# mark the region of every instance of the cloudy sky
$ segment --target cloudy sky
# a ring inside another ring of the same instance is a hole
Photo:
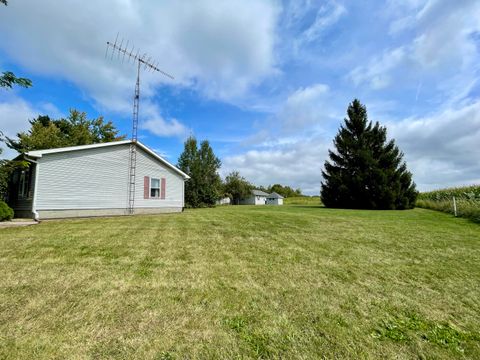
[[[31,89],[0,90],[0,129],[9,136],[28,128],[28,121],[41,113],[60,118],[73,108],[85,111],[92,118],[101,115],[115,123],[122,133],[130,135],[132,103],[136,67],[119,59],[105,58],[106,41],[114,41],[117,34],[159,62],[159,67],[175,76],[174,81],[155,73],[142,73],[139,139],[175,164],[187,135],[194,134],[199,140],[208,139],[222,162],[222,175],[236,169],[253,183],[264,185],[279,183],[300,187],[306,194],[318,194],[326,153],[352,99],[359,98],[367,107],[370,119],[384,124],[403,152],[420,190],[480,182],[480,2],[476,0],[429,0],[345,1],[337,0],[280,2],[251,0],[215,1],[104,0],[98,1],[9,0],[8,7],[0,5],[0,71],[9,70],[34,81]],[[12,156],[7,150],[3,155]]]

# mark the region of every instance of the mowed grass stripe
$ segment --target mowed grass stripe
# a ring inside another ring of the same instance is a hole
[[[297,206],[276,207],[224,207],[186,211],[182,214],[51,221],[33,227],[4,229],[0,231],[0,358],[225,358],[370,358],[478,358],[480,354],[480,226],[442,213],[419,209],[404,211],[363,211],[327,209],[317,206]]]

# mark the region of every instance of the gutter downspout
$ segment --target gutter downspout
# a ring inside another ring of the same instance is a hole
[[[37,192],[38,186],[39,163],[39,162],[36,161],[29,158],[28,161],[32,162],[32,163],[36,164],[35,171],[34,185],[34,189],[32,205],[32,212],[34,215],[34,219],[35,221],[39,221],[39,214],[36,209]]]
[[[183,178],[182,185],[182,212],[184,211],[185,207],[185,198],[184,200],[185,194],[185,181],[189,181],[188,180],[187,178]]]

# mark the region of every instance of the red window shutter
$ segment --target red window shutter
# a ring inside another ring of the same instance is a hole
[[[150,187],[150,178],[147,176],[145,176],[144,179],[144,199],[149,199]]]
[[[166,193],[166,180],[165,178],[161,178],[161,199],[165,199]]]

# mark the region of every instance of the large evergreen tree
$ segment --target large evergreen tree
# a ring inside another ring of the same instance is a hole
[[[184,143],[184,150],[180,156],[178,160],[177,167],[190,176],[190,178],[185,184],[185,191],[184,195],[186,204],[191,207],[196,207],[199,202],[197,190],[198,189],[197,180],[197,176],[193,175],[198,173],[198,154],[197,141],[194,137],[190,136]]]
[[[188,206],[192,207],[213,206],[220,196],[221,184],[221,180],[218,174],[218,170],[221,164],[220,160],[216,157],[208,141],[203,141],[198,149],[197,140],[191,136],[186,141],[184,145],[184,152],[180,155],[177,166],[191,177],[185,184],[185,201]]]
[[[414,206],[417,194],[411,175],[402,159],[403,155],[393,140],[387,141],[387,132],[385,127],[380,126],[378,122],[374,124],[368,120],[366,107],[356,99],[349,106],[347,112],[348,116],[345,120],[334,140],[335,151],[329,151],[330,161],[326,161],[322,173],[324,180],[321,185],[321,195],[322,201],[327,207],[369,209],[408,209]]]
[[[197,182],[200,202],[208,206],[213,206],[220,197],[222,183],[218,171],[220,169],[221,163],[220,159],[216,157],[208,141],[204,140],[200,145],[200,148],[198,153],[199,159],[199,178]]]

